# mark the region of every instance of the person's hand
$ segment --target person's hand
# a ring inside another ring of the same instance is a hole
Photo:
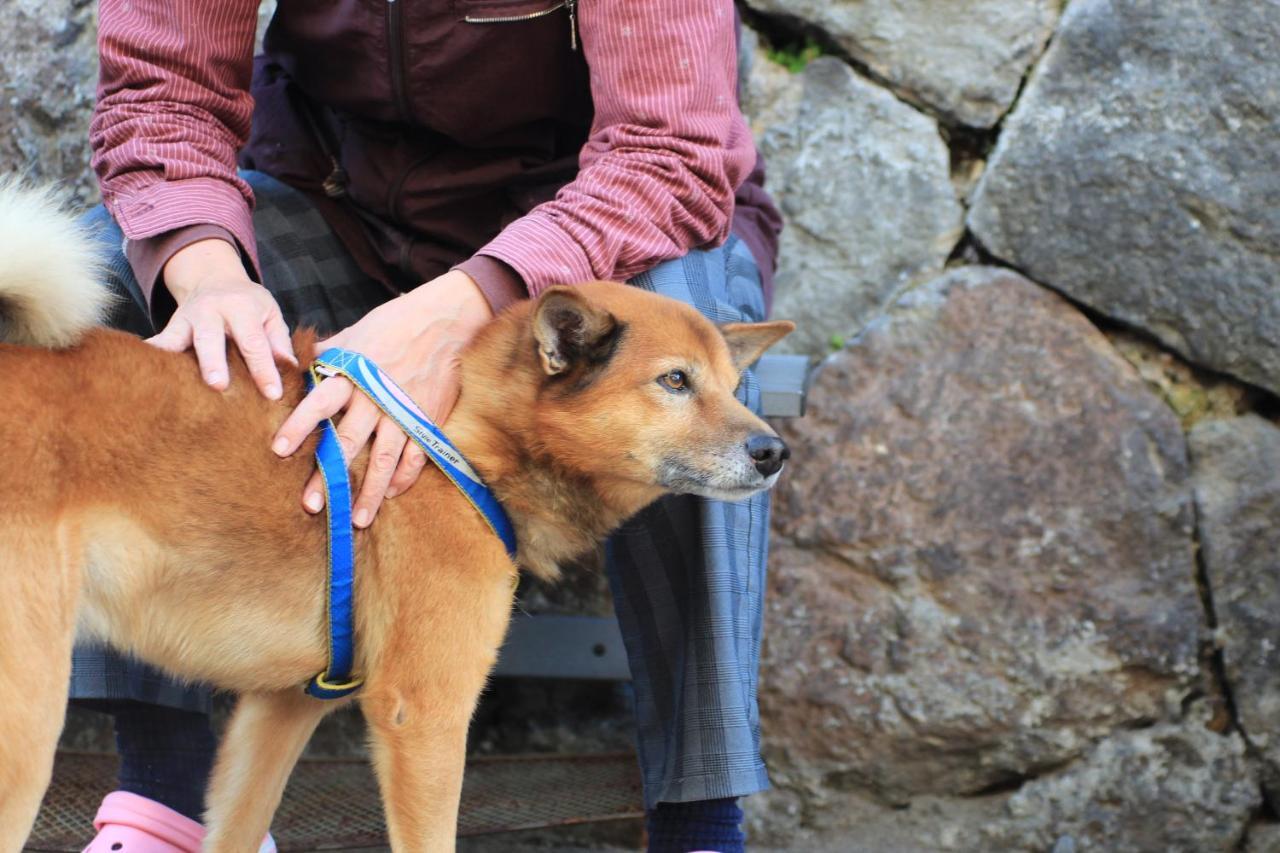
[[[436,424],[445,423],[459,395],[458,353],[493,315],[487,301],[473,279],[455,269],[375,309],[351,327],[316,345],[317,353],[334,346],[364,354],[396,381]],[[317,385],[286,420],[273,440],[272,449],[281,456],[291,455],[325,418],[344,412],[336,432],[348,465],[372,439],[368,466],[354,505],[353,524],[362,528],[371,524],[384,499],[405,492],[417,479],[427,459],[421,449],[344,377],[332,377]],[[320,512],[324,501],[323,481],[317,471],[303,490],[303,505],[310,513]]]
[[[236,247],[223,240],[214,238],[193,243],[176,252],[163,268],[163,281],[179,306],[162,332],[147,340],[154,346],[178,353],[193,348],[204,380],[215,389],[224,390],[229,384],[226,345],[228,337],[235,342],[258,388],[269,399],[279,399],[282,394],[282,385],[275,358],[296,364],[287,327],[277,303],[268,291],[247,276]]]

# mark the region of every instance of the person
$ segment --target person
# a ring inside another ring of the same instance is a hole
[[[444,423],[458,394],[457,352],[493,314],[554,284],[600,279],[624,280],[689,302],[717,321],[760,320],[766,315],[780,222],[763,186],[763,167],[736,101],[736,13],[732,0],[607,3],[590,0],[389,0],[384,4],[282,3],[268,27],[261,56],[252,56],[258,0],[102,0],[99,16],[100,81],[90,140],[104,204],[87,218],[111,253],[106,277],[121,297],[111,322],[172,351],[193,350],[204,379],[215,390],[228,386],[227,348],[238,349],[263,395],[281,396],[277,359],[295,363],[314,354],[291,352],[289,329],[311,325],[331,344],[363,352],[397,380],[437,422]],[[682,496],[659,502],[628,523],[609,543],[609,578],[631,663],[650,850],[742,850],[740,797],[765,788],[756,694],[769,511],[766,495],[736,505]],[[115,716],[122,793],[198,821],[214,745],[204,688],[177,685],[143,664],[102,649],[78,648],[70,696]],[[371,463],[354,499],[354,524],[371,525],[382,502],[411,488],[425,461],[419,449],[344,380],[328,380],[301,401],[272,440],[273,451],[290,455],[323,418],[334,415],[348,459],[368,446]],[[306,511],[318,513],[324,503],[317,475],[299,494]],[[739,394],[758,408],[758,387],[748,371]]]

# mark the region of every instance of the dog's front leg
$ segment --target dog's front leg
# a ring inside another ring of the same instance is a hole
[[[428,581],[437,584],[427,592],[402,600],[400,616],[386,634],[360,701],[371,734],[372,752],[387,819],[391,847],[398,853],[437,853],[454,850],[469,722],[495,660],[509,620],[513,589],[511,574],[505,565],[486,573],[477,568],[451,575],[439,566],[432,566]],[[449,601],[449,607],[433,606],[437,601]]]
[[[241,696],[220,747],[206,800],[206,823],[208,830],[203,849],[211,853],[242,853],[258,849],[280,800],[287,780],[303,749],[321,718],[343,702],[323,702],[304,695],[300,689],[268,694],[248,694]]]

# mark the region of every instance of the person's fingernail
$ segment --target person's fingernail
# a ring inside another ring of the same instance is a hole
[[[354,524],[358,527],[365,527],[369,524],[370,514],[367,509],[362,508],[357,510],[354,516]]]
[[[266,386],[265,392],[267,397],[273,400],[279,400],[282,394],[282,390],[280,385],[276,383],[271,383]]]
[[[313,513],[321,511],[323,500],[321,494],[313,491],[307,494],[304,499],[304,506]]]
[[[272,449],[277,455],[284,456],[286,455],[289,447],[289,442],[288,438],[281,436],[276,439],[272,445]]]
[[[218,385],[224,381],[224,375],[218,371],[211,371],[206,374],[206,380],[209,385]]]
[[[388,498],[393,498],[397,496],[400,492],[398,488],[394,486],[389,486],[386,492],[385,496]]]

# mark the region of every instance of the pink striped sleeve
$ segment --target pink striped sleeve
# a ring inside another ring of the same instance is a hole
[[[580,156],[581,173],[554,198],[508,226],[478,254],[504,261],[523,278],[532,296],[553,284],[597,279],[625,279],[700,246],[725,240],[733,213],[733,193],[754,164],[755,152],[736,102],[736,53],[733,0],[645,0],[641,2],[580,2],[581,42],[589,66],[595,114],[591,135]]]
[[[235,157],[248,138],[252,111],[250,87],[257,0],[101,0],[99,15],[100,72],[97,103],[90,129],[93,167],[99,178],[104,202],[129,240],[139,240],[192,224],[218,225],[233,235],[256,267],[257,259],[251,219],[252,191],[236,174]]]

